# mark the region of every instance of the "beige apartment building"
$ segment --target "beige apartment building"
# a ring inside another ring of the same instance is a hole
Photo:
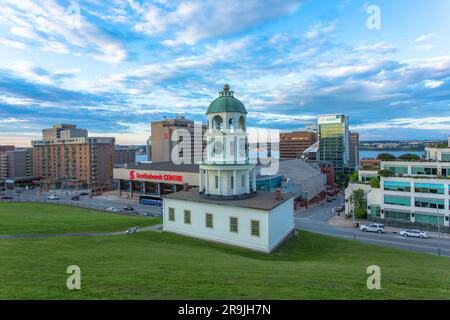
[[[82,184],[93,188],[102,186],[110,183],[113,178],[113,171],[115,159],[115,138],[109,137],[88,137],[87,130],[78,128],[74,125],[58,124],[49,129],[43,129],[43,140],[32,141],[33,151],[33,166],[35,175],[46,179],[57,186],[74,185]]]
[[[280,133],[280,144],[279,148],[280,152],[280,158],[285,159],[296,159],[300,158],[304,151],[317,142],[318,137],[316,132],[302,131],[300,132]]]

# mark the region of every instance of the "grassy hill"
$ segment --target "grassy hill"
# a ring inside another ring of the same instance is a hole
[[[24,203],[10,203],[0,202],[0,235],[29,234],[40,234],[84,232],[98,232],[121,231],[133,226],[145,227],[160,223],[160,219],[151,218],[140,216],[128,216],[93,210],[79,208],[54,204]]]
[[[300,233],[279,250],[270,255],[160,232],[146,232],[128,236],[21,239],[0,239],[0,299],[450,299],[450,259],[446,258],[386,248],[304,232]],[[71,291],[66,288],[66,267],[74,264],[81,268],[81,291]],[[373,291],[366,288],[366,267],[373,264],[380,266],[382,289]],[[2,225],[8,225],[10,219],[1,214]],[[37,206],[30,210],[29,216],[41,210]],[[57,223],[52,223],[53,233],[57,227]],[[41,211],[47,211],[47,207],[43,206]],[[127,217],[139,221],[138,217]],[[92,232],[96,225],[91,223]]]

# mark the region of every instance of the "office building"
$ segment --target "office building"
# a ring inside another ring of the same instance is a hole
[[[379,176],[377,170],[373,170],[369,176],[370,170],[360,171],[360,183],[351,183],[346,191],[347,199],[355,189],[363,189],[365,193],[366,209],[369,219],[403,227],[412,227],[432,230],[436,230],[438,222],[440,226],[450,231],[449,225],[450,209],[450,161],[382,161],[380,165],[383,175]],[[380,188],[373,188],[366,184],[360,184],[369,181],[371,177],[378,177],[380,181]],[[351,202],[346,201],[346,214],[351,213],[353,209]]]
[[[185,185],[182,191],[163,196],[163,230],[166,231],[202,239],[230,244],[268,253],[274,250],[293,234],[295,228],[294,223],[294,206],[293,197],[278,190],[274,193],[256,191],[256,167],[249,159],[246,131],[246,118],[247,112],[242,102],[235,98],[233,92],[229,90],[229,86],[225,85],[218,98],[211,103],[207,112],[209,128],[207,132],[208,148],[206,160],[199,166],[199,189],[190,189]]]
[[[320,160],[331,162],[336,172],[344,172],[348,170],[349,158],[349,141],[348,120],[347,116],[340,114],[336,114],[332,115],[326,115],[318,116],[318,125],[320,146],[319,147]]]
[[[359,134],[354,132],[350,132],[349,135],[349,164],[355,167],[356,168],[359,164]]]
[[[74,125],[56,125],[52,128],[43,130],[43,140],[32,141],[33,151],[33,162],[34,174],[46,179],[47,183],[57,187],[64,187],[68,185],[85,185],[93,188],[102,186],[111,182],[113,178],[113,171],[115,159],[115,138],[109,137],[88,137],[87,129],[79,129]]]
[[[203,135],[207,128],[208,127],[200,124],[195,124],[194,121],[188,120],[183,116],[179,116],[173,119],[166,119],[162,121],[156,121],[151,123],[151,162],[174,162],[172,154],[176,146],[177,148],[175,156],[185,159],[184,163],[189,162],[193,164],[201,162],[203,158],[203,152],[206,146],[206,142],[203,138]]]
[[[310,132],[304,131],[302,132],[280,133],[280,143],[279,147],[281,159],[297,159],[301,158],[304,152],[311,146],[317,142],[317,132]]]

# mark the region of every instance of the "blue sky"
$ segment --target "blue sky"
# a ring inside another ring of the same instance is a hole
[[[409,0],[367,1],[345,0],[265,0],[227,1],[201,0],[180,1],[158,0],[152,1],[118,0],[56,1],[0,0],[0,144],[11,143],[26,147],[30,140],[39,138],[41,129],[56,123],[73,123],[90,131],[92,135],[116,136],[120,144],[144,144],[150,132],[149,122],[181,114],[198,121],[204,121],[206,108],[224,84],[229,83],[236,95],[248,108],[250,126],[276,128],[285,131],[297,130],[314,121],[317,114],[344,113],[350,116],[351,129],[358,131],[365,140],[390,139],[443,139],[450,134],[450,2],[446,0]],[[369,5],[377,5],[381,11],[381,29],[369,29],[366,24],[369,14],[365,11]]]

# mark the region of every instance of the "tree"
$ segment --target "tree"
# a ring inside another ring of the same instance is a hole
[[[387,161],[396,160],[396,157],[389,153],[380,153],[377,157],[377,159],[383,161]]]
[[[374,177],[370,179],[369,184],[372,188],[380,188],[380,182],[378,177]]]
[[[343,173],[338,173],[336,176],[336,182],[339,186],[339,187],[343,189],[347,188],[348,184],[350,179],[348,175]]]
[[[354,212],[356,218],[359,219],[366,219],[367,217],[367,212],[362,208],[356,208]]]
[[[367,216],[366,211],[364,207],[364,192],[362,189],[358,189],[354,191],[351,193],[349,201],[353,204],[354,211],[353,212],[356,218],[362,219],[366,217]]]
[[[358,182],[359,178],[359,175],[357,171],[355,172],[354,173],[350,175],[350,181],[353,183]]]
[[[414,154],[404,154],[400,156],[399,155],[399,159],[406,161],[419,160],[421,159],[418,155]]]
[[[386,178],[387,177],[395,176],[394,175],[394,173],[389,170],[385,169],[379,171],[379,175]]]

